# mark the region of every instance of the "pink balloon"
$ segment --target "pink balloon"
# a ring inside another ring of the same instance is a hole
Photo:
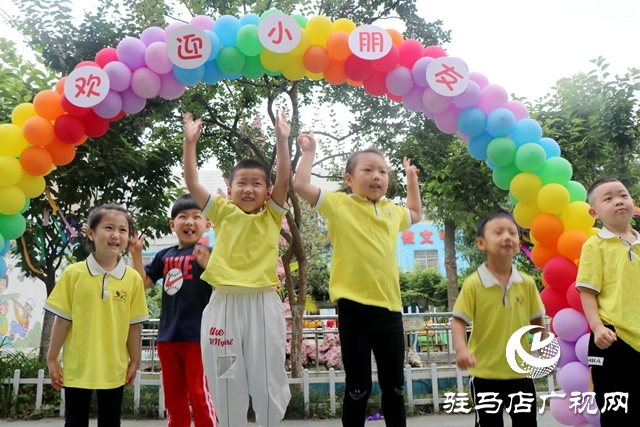
[[[461,110],[473,107],[477,105],[480,100],[482,95],[482,91],[477,83],[471,80],[466,90],[462,93],[454,97],[452,101],[455,106]]]
[[[561,368],[567,364],[573,362],[578,361],[575,351],[575,344],[572,342],[565,341],[561,339],[557,339],[560,347],[560,356],[557,367]]]
[[[414,85],[413,75],[411,70],[408,68],[403,66],[399,66],[387,73],[386,80],[386,87],[390,93],[401,96],[410,92]]]
[[[148,68],[144,67],[135,71],[132,77],[131,88],[135,94],[143,98],[148,99],[153,98],[158,95],[161,85],[160,77]]]
[[[469,75],[470,80],[474,82],[482,89],[487,86],[489,82],[488,78],[481,73],[477,72],[470,72]]]
[[[579,361],[585,365],[588,365],[588,348],[590,336],[589,332],[578,339],[575,344],[575,352],[577,357]]]
[[[435,120],[435,119],[437,115],[436,113],[433,113],[425,109],[424,108],[423,112],[427,118],[432,119],[430,120]]]
[[[410,92],[403,96],[402,101],[406,109],[414,112],[418,112],[423,111],[424,107],[423,102],[423,96],[424,88],[414,85],[413,89]]]
[[[571,362],[562,367],[558,373],[556,379],[559,387],[570,392],[576,391],[585,392],[589,391],[590,375],[590,371],[589,367],[576,360],[575,362]]]
[[[452,102],[452,98],[441,95],[435,92],[432,88],[429,87],[424,89],[423,98],[423,104],[425,109],[433,113],[439,114],[447,110]]]
[[[106,119],[111,119],[115,117],[119,114],[122,109],[122,98],[117,92],[110,90],[105,98],[98,104],[93,107],[94,112],[100,117]]]
[[[439,46],[432,45],[425,48],[424,51],[423,55],[426,57],[437,58],[442,57],[446,57],[447,55],[445,50]]]
[[[145,53],[145,60],[147,67],[158,74],[165,74],[172,71],[174,65],[169,58],[167,52],[166,43],[162,42],[155,42],[148,46]]]
[[[427,76],[426,72],[429,65],[434,59],[430,57],[424,57],[417,60],[413,66],[412,71],[413,78],[414,82],[420,86],[424,87],[428,87],[429,85],[427,81]]]
[[[515,100],[509,100],[505,108],[511,111],[514,115],[517,121],[529,117],[529,113],[527,108],[522,102]]]
[[[459,109],[453,105],[449,105],[451,106],[445,111],[441,113],[437,114],[435,119],[436,125],[441,132],[448,134],[452,134],[458,132],[457,124],[457,120],[460,113]]]
[[[566,341],[573,342],[575,343],[580,337],[589,332],[589,326],[586,318],[583,314],[572,308],[566,308],[560,311],[553,317],[553,326],[558,337]]]
[[[161,87],[158,95],[164,99],[171,100],[176,99],[182,96],[186,90],[186,86],[178,81],[175,77],[174,72],[170,72],[166,74],[160,75]]]
[[[109,78],[110,89],[117,92],[121,92],[129,88],[131,83],[132,73],[128,66],[123,63],[119,61],[113,61],[105,65],[104,69],[103,69]]]
[[[464,141],[466,143],[468,143],[470,139],[471,138],[466,135],[462,134],[461,132],[457,132],[458,135],[460,139]]]
[[[144,30],[140,35],[140,39],[146,46],[150,46],[152,44],[156,42],[164,42],[164,38],[165,30],[159,27],[153,26],[155,27],[150,27]]]
[[[129,89],[120,93],[123,104],[122,109],[125,113],[130,114],[135,114],[143,110],[146,104],[146,99],[140,97],[135,94],[132,89]]]
[[[207,16],[203,15],[199,15],[194,17],[193,17],[189,23],[191,25],[197,26],[198,27],[204,30],[213,30],[214,24],[214,20],[211,18]]]
[[[400,53],[399,60],[399,64],[406,67],[411,68],[417,60],[424,56],[424,49],[422,45],[419,41],[412,39],[407,39],[402,42],[398,48]]]
[[[371,61],[371,64],[373,68],[379,71],[388,72],[395,68],[398,63],[399,57],[400,56],[399,49],[394,45],[392,45],[390,50],[384,57]]]
[[[498,108],[502,108],[506,106],[509,100],[509,96],[506,90],[502,86],[495,84],[491,84],[482,88],[482,95],[480,100],[478,103],[478,107],[482,109],[487,115],[494,110]]]
[[[564,398],[557,397],[549,399],[549,403],[550,411],[556,421],[564,425],[570,426],[574,426],[585,421],[584,415],[576,412],[571,406],[570,398],[571,394],[571,391],[559,390],[561,391],[556,391],[556,394],[565,394]]]
[[[134,71],[145,66],[145,62],[144,57],[146,49],[146,45],[139,39],[131,37],[128,37],[120,41],[116,49],[118,60],[128,66],[133,71]]]
[[[167,42],[169,35],[177,28],[181,26],[186,25],[185,23],[177,21],[174,22],[168,25],[164,31],[164,41]]]

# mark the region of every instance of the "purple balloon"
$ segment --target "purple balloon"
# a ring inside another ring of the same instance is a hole
[[[529,113],[527,108],[522,102],[515,100],[511,100],[507,102],[506,108],[511,111],[514,115],[517,121],[524,119],[529,117]]]
[[[436,115],[435,122],[438,129],[444,133],[449,134],[453,134],[458,131],[457,124],[457,120],[460,113],[459,109],[453,105],[449,105],[451,106],[445,111]]]
[[[410,92],[403,96],[402,101],[406,109],[414,112],[418,112],[423,111],[424,107],[423,102],[423,96],[424,88],[414,85],[413,89]]]
[[[135,94],[132,89],[128,89],[125,91],[120,93],[122,100],[122,109],[125,113],[130,114],[136,114],[144,109],[146,103],[146,99],[140,97]]]
[[[590,336],[590,333],[586,333],[577,340],[575,344],[575,352],[577,357],[580,362],[587,366],[588,366],[588,348]]]
[[[451,106],[452,102],[450,97],[446,97],[435,92],[432,88],[429,87],[424,89],[423,95],[422,99],[424,108],[429,111],[437,114],[442,113],[448,109]]]
[[[558,368],[562,368],[567,364],[573,362],[578,361],[575,351],[575,345],[573,342],[569,342],[558,338],[558,342],[560,346],[560,357],[557,366]]]
[[[117,116],[122,110],[123,103],[121,96],[117,92],[110,90],[105,98],[98,104],[93,107],[94,112],[100,117],[106,119],[110,119]]]
[[[585,421],[584,415],[576,412],[571,406],[570,398],[571,396],[571,391],[560,390],[555,392],[558,394],[565,394],[564,398],[557,397],[549,399],[549,403],[550,411],[556,421],[564,425],[570,426],[574,426]]]
[[[590,368],[578,361],[567,363],[558,373],[556,379],[559,386],[564,390],[571,392],[575,391],[584,392],[589,391],[590,379]]]
[[[437,114],[435,113],[433,113],[425,109],[423,109],[423,113],[424,113],[426,117],[432,120],[435,120]]]
[[[135,71],[132,77],[131,88],[135,94],[143,98],[150,99],[158,95],[161,85],[160,77],[156,73],[145,67],[146,68],[141,68]]]
[[[144,57],[146,49],[146,45],[139,39],[131,37],[127,37],[119,43],[116,49],[118,60],[128,66],[133,71],[146,66]]]
[[[164,42],[164,36],[165,32],[162,28],[154,26],[155,27],[150,27],[144,30],[140,35],[140,39],[146,46],[150,46],[152,44],[156,42]]]
[[[167,52],[166,43],[162,42],[155,42],[148,46],[145,53],[145,62],[147,67],[158,74],[165,74],[171,72],[173,69],[173,64],[169,58]]]
[[[471,108],[477,105],[480,100],[482,95],[482,91],[477,83],[470,81],[469,85],[465,91],[457,96],[453,97],[453,103],[456,107],[460,109],[464,109]]]
[[[494,110],[498,108],[505,108],[509,100],[509,96],[506,90],[502,86],[495,84],[491,84],[486,86],[482,90],[482,95],[480,100],[478,103],[478,107],[484,110],[486,114],[490,113]]]
[[[186,86],[178,81],[175,76],[173,72],[169,72],[160,76],[161,84],[160,90],[158,95],[164,99],[171,100],[176,99],[183,95],[185,91]]]
[[[584,417],[585,417],[586,421],[590,423],[591,426],[596,427],[601,427],[600,418],[600,414],[599,409],[595,414],[591,414],[586,410],[582,412]],[[597,407],[595,403],[591,406],[595,409],[597,409]]]
[[[121,92],[128,89],[130,86],[132,75],[132,73],[129,67],[123,63],[119,61],[113,61],[105,65],[103,69],[109,78],[109,82],[110,84],[109,89],[117,92]]]
[[[191,25],[197,26],[198,27],[204,30],[213,30],[214,24],[214,20],[211,18],[207,16],[203,15],[199,15],[194,17],[193,17],[189,23]]]
[[[387,74],[386,79],[386,86],[390,93],[395,95],[402,96],[410,92],[414,85],[412,72],[409,68],[402,66],[398,66]]]
[[[476,83],[481,88],[479,89],[484,89],[488,84],[489,86],[489,82],[488,78],[481,73],[477,72],[470,72],[469,75],[470,80]]]
[[[428,87],[429,85],[427,81],[427,76],[426,72],[429,65],[434,59],[430,57],[424,57],[417,60],[414,64],[412,69],[413,79],[416,84],[422,87]]]
[[[182,22],[177,21],[172,23],[167,26],[164,32],[164,41],[167,42],[170,35],[175,29],[186,24]]]

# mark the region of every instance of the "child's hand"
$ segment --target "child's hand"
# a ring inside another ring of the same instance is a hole
[[[473,354],[472,354],[466,349],[457,352],[457,357],[456,361],[457,365],[460,369],[465,370],[471,367],[476,365],[476,360]]]
[[[198,264],[202,269],[206,269],[211,253],[208,247],[201,244],[196,244],[194,248],[193,254]]]
[[[201,118],[194,121],[191,113],[186,113],[184,116],[184,133],[185,143],[196,143],[201,135],[202,127],[202,120]]]
[[[51,382],[51,384],[56,390],[60,390],[64,387],[62,374],[60,368],[59,362],[57,360],[48,362],[48,366]]]
[[[613,342],[617,340],[617,335],[611,330],[603,325],[593,331],[594,333],[594,341],[597,347],[603,350],[611,346]]]
[[[138,365],[139,364],[131,361],[130,361],[128,365],[125,384],[126,386],[130,386],[134,384],[137,369]]]
[[[275,124],[276,138],[280,140],[288,140],[290,133],[291,128],[289,123],[287,122],[287,118],[285,112],[277,110],[276,113],[276,122]]]
[[[406,157],[404,157],[403,162],[407,178],[414,177],[419,173],[419,169],[414,165],[411,165],[411,160]]]
[[[300,132],[297,138],[297,144],[304,153],[306,151],[315,152],[316,148],[316,141],[314,137],[314,132],[313,130],[308,134]]]
[[[128,249],[131,254],[141,254],[144,246],[144,242],[146,235],[142,234],[138,237],[134,235],[131,238]]]

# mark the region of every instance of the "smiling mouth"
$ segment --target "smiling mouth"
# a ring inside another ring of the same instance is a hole
[[[108,246],[113,247],[114,247],[118,248],[120,246],[119,243],[110,242],[109,244],[108,242]]]
[[[186,236],[190,237],[194,235],[195,233],[195,231],[193,230],[185,230],[183,231]]]

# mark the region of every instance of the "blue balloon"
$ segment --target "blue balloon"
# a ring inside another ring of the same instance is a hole
[[[509,110],[505,108],[499,108],[492,111],[487,118],[487,132],[494,137],[505,137],[511,134],[516,124],[516,120],[514,114]]]
[[[241,72],[234,75],[230,75],[222,73],[222,76],[227,79],[230,80],[235,80],[242,76],[242,74]]]
[[[495,170],[496,166],[495,164],[488,160],[484,161],[491,170]]]
[[[212,85],[217,83],[223,78],[223,74],[219,69],[215,60],[205,62],[205,69],[204,74],[202,78],[202,82],[206,84]]]
[[[194,85],[201,81],[204,75],[205,71],[205,66],[204,64],[194,69],[185,69],[174,65],[174,75],[179,82],[189,86]]]
[[[212,31],[208,30],[204,30],[205,32],[208,36],[211,42],[211,51],[209,56],[207,60],[210,61],[216,58],[221,49],[221,43],[219,37]]]
[[[236,45],[236,37],[237,33],[242,26],[239,20],[233,16],[229,15],[222,15],[219,19],[215,21],[213,32],[218,36],[222,45],[225,46]]]
[[[556,141],[550,138],[541,138],[539,143],[545,151],[547,159],[554,157],[560,157],[561,153],[560,147]]]
[[[3,277],[6,273],[7,267],[4,258],[0,258],[0,277]]]
[[[2,244],[2,246],[0,248],[0,257],[6,255],[8,252],[10,248],[10,240],[6,239],[1,235],[0,236],[0,241]]]
[[[542,135],[542,130],[538,122],[530,118],[526,118],[517,122],[511,134],[511,138],[516,144],[517,148],[527,143],[538,143]]]
[[[251,13],[245,15],[240,18],[240,24],[243,26],[252,24],[258,26],[260,22],[260,17],[257,15]]]
[[[487,117],[484,111],[479,108],[469,108],[462,111],[458,116],[457,123],[458,130],[463,134],[470,137],[474,137],[482,134],[485,130],[487,122]]]
[[[494,138],[486,132],[483,133],[475,137],[470,138],[467,144],[467,149],[472,157],[477,160],[487,160],[487,148],[489,144]]]

